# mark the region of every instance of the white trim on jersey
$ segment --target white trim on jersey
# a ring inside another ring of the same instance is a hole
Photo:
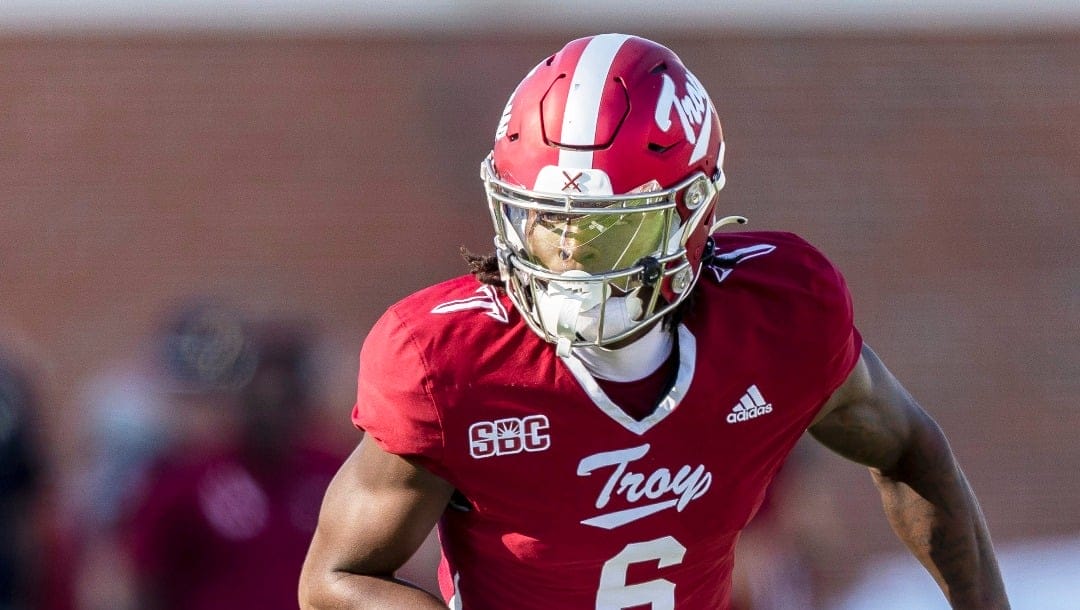
[[[611,66],[617,53],[629,36],[618,34],[599,35],[590,40],[579,59],[573,75],[564,109],[560,140],[563,144],[587,146],[595,144],[597,120],[603,92]],[[585,169],[593,168],[593,152],[560,149],[558,166]]]
[[[596,406],[612,419],[628,430],[641,436],[674,411],[686,394],[693,379],[696,362],[696,342],[694,337],[686,327],[680,324],[678,330],[679,366],[675,382],[653,412],[645,418],[639,421],[633,418],[612,401],[603,391],[582,362],[573,354],[561,358],[569,370]]]
[[[460,596],[459,585],[460,573],[454,571],[453,580],[453,594],[448,603],[448,610],[463,610],[463,605]]]

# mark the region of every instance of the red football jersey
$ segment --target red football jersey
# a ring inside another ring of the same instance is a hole
[[[764,232],[717,234],[719,257],[705,268],[677,331],[678,371],[674,383],[649,416],[637,421],[611,402],[577,358],[563,358],[527,327],[504,294],[465,276],[422,290],[391,307],[370,332],[361,353],[357,403],[352,420],[389,452],[411,457],[458,488],[468,504],[451,503],[439,526],[446,567],[441,589],[450,606],[471,609],[716,609],[728,606],[734,550],[739,533],[755,513],[773,476],[824,402],[845,379],[858,359],[862,341],[853,324],[850,296],[840,274],[821,253],[793,234]]]

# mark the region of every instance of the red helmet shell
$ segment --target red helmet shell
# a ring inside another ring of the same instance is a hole
[[[500,180],[530,190],[553,194],[624,195],[649,184],[648,191],[672,188],[699,171],[711,179],[722,178],[723,136],[715,109],[702,84],[669,48],[639,37],[617,34],[605,34],[574,40],[531,70],[510,97],[497,130],[492,155],[493,166]],[[680,200],[676,209],[683,224],[693,217],[697,226],[684,228],[686,255],[696,278],[713,217],[712,208],[696,215]],[[678,298],[667,280],[661,289],[668,300]],[[706,204],[715,208],[715,200]]]
[[[519,85],[509,100],[497,133],[493,151],[494,166],[501,180],[539,191],[536,182],[540,169],[546,166],[604,170],[610,180],[613,194],[625,194],[655,179],[661,189],[671,187],[698,170],[711,177],[719,169],[722,134],[717,114],[705,90],[671,50],[654,42],[634,36],[607,34],[574,40],[535,67]]]

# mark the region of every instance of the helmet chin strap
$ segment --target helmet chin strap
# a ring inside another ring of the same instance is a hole
[[[545,331],[556,338],[556,353],[561,357],[569,356],[572,343],[577,340],[595,341],[600,335],[600,312],[604,311],[604,335],[611,336],[632,328],[641,316],[643,308],[641,300],[634,294],[623,297],[610,297],[610,288],[599,283],[586,283],[550,281],[546,289],[535,295],[541,323]],[[564,272],[565,277],[590,277],[588,273],[576,270]]]

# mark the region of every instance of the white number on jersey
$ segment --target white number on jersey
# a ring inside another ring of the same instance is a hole
[[[627,572],[630,564],[649,561],[657,561],[659,569],[678,564],[682,561],[686,549],[671,535],[649,541],[629,544],[611,559],[607,561],[602,569],[596,603],[596,610],[618,610],[651,604],[651,610],[673,610],[675,606],[675,583],[662,578],[630,585],[626,584]]]

